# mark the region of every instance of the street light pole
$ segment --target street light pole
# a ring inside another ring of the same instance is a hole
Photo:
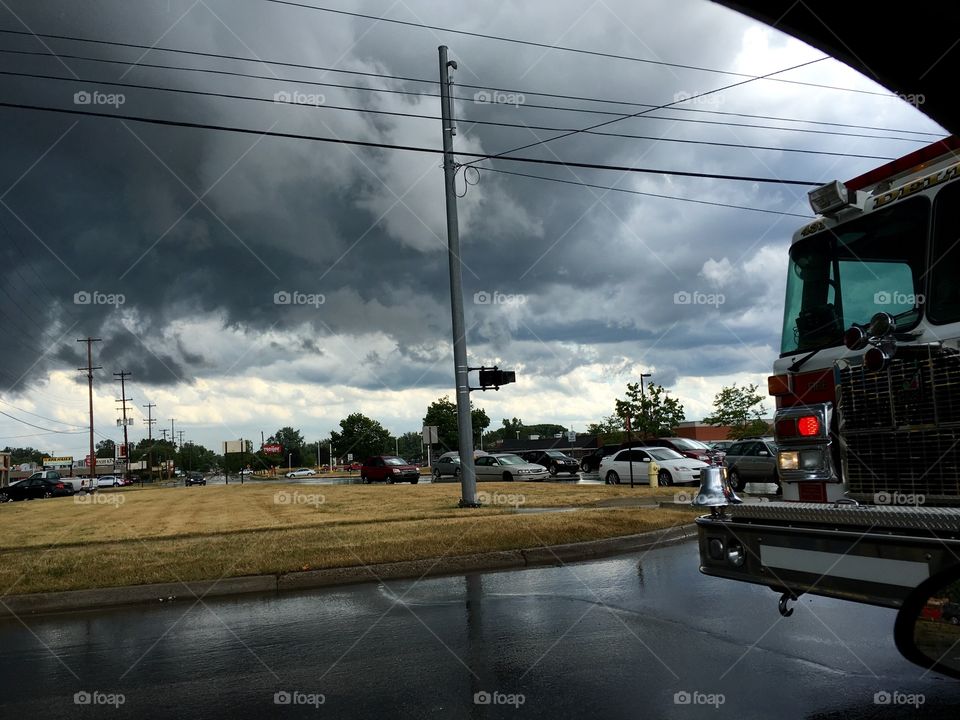
[[[476,494],[476,483],[473,452],[473,438],[462,288],[457,201],[455,184],[456,166],[453,147],[453,136],[456,132],[452,110],[450,69],[457,67],[456,62],[447,60],[448,46],[440,45],[439,52],[440,85],[445,188],[452,323],[460,463],[462,496],[459,504],[464,507],[477,507]]]
[[[653,376],[649,373],[640,373],[641,399],[642,407],[643,411],[644,425],[647,426],[647,414],[645,401],[644,378],[649,378]]]

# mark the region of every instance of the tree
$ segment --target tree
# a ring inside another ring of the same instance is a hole
[[[459,436],[457,412],[457,405],[450,400],[447,395],[431,403],[423,420],[423,426],[438,426],[438,442],[446,451],[455,450],[460,446],[458,440]],[[471,408],[471,420],[475,443],[484,429],[489,426],[490,420],[485,411],[479,408]]]
[[[734,439],[769,433],[769,425],[763,418],[763,405],[764,397],[757,393],[758,387],[755,383],[739,388],[735,382],[732,386],[723,387],[713,400],[714,412],[709,416],[704,418],[703,422],[715,426],[727,426],[731,428],[729,436]]]
[[[351,453],[356,461],[372,455],[381,454],[392,440],[391,433],[377,421],[367,417],[358,412],[350,415],[340,421],[341,432],[331,431],[331,436],[335,456],[345,459]]]
[[[191,442],[187,442],[182,445],[177,454],[176,459],[177,466],[185,470],[207,471],[215,465],[215,460],[216,456],[214,452],[201,445]]]
[[[6,446],[3,451],[11,453],[11,464],[16,465],[28,463],[41,464],[44,457],[51,457],[51,453],[35,449],[32,447],[27,447],[23,448]]]
[[[97,442],[95,449],[95,456],[98,458],[108,458],[113,459],[116,457],[115,453],[116,449],[115,442],[110,439],[105,439]]]
[[[400,456],[408,460],[412,458],[419,458],[422,453],[421,445],[422,441],[421,433],[414,431],[408,431],[399,436],[398,440],[399,452]]]
[[[623,442],[625,435],[623,419],[615,415],[610,415],[603,419],[598,423],[592,423],[587,426],[587,433],[598,437],[602,444]]]
[[[504,419],[502,421],[502,427],[484,435],[484,442],[490,446],[502,440],[522,438],[531,435],[538,435],[542,437],[553,437],[568,431],[564,426],[553,423],[545,423],[530,425],[524,424],[520,418]]]
[[[626,397],[615,401],[616,415],[622,419],[625,429],[629,418],[629,426],[634,436],[639,438],[652,437],[672,434],[674,430],[685,418],[683,406],[678,400],[668,397],[666,391],[662,386],[652,383],[648,385],[642,394],[639,383],[627,383]]]
[[[281,444],[282,448],[282,459],[280,464],[303,465],[309,464],[305,455],[306,446],[302,433],[289,426],[285,426],[277,431],[268,438],[268,442]],[[258,453],[266,463],[276,464],[276,456],[268,456]]]

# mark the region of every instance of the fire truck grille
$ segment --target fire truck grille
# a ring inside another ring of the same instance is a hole
[[[955,501],[960,495],[960,354],[934,354],[932,350],[929,355],[896,359],[883,371],[870,371],[858,366],[841,370],[838,412],[844,472],[850,494],[876,500],[875,495],[900,496],[905,495],[924,496],[920,502]]]

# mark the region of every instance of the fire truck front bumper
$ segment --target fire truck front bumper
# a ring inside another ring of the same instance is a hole
[[[725,508],[725,513],[697,518],[701,573],[712,576],[765,585],[787,597],[796,597],[806,593],[898,609],[912,589],[938,571],[960,564],[960,508],[903,507],[781,502],[765,502]]]

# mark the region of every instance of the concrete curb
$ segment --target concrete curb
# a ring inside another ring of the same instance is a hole
[[[401,579],[460,574],[468,572],[505,570],[548,565],[557,565],[675,544],[694,538],[697,533],[695,523],[640,534],[554,546],[379,564],[296,572],[277,575],[262,575],[180,583],[165,583],[0,597],[0,619],[22,616],[161,602],[195,602],[197,598],[219,597],[253,593],[271,593],[374,581],[380,579]]]

